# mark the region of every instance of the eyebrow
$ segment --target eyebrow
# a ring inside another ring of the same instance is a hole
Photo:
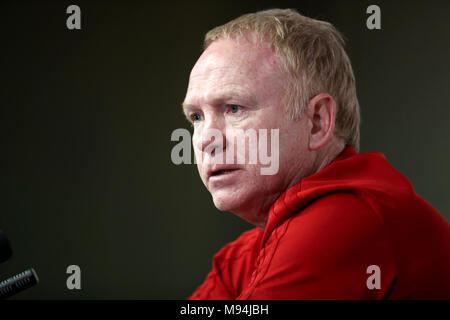
[[[196,106],[191,104],[187,104],[186,102],[182,102],[181,105],[182,109],[185,110],[189,109],[196,108]]]
[[[244,99],[245,104],[255,105],[256,104],[256,100],[254,96],[247,93],[249,92],[244,90],[239,90],[233,89],[235,90],[228,90],[220,91],[214,94],[214,96],[211,100],[215,102],[221,102],[232,99],[232,98],[237,97],[241,99]],[[195,109],[199,108],[197,105],[184,102],[181,105],[184,111],[186,111],[190,109]]]
[[[188,114],[188,110],[193,109],[197,108],[196,107],[196,106],[191,104],[187,104],[184,102],[183,101],[181,105],[182,107],[182,111],[184,115],[188,121],[191,121]]]

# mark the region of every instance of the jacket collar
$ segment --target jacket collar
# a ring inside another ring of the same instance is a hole
[[[321,180],[327,176],[333,168],[337,162],[341,161],[354,156],[358,155],[352,146],[346,146],[342,152],[326,167],[318,172],[308,177],[304,178],[297,183],[282,194],[272,205],[269,212],[268,220],[261,242],[261,249],[274,229],[287,219],[300,211],[305,206],[315,199],[331,191],[330,189],[322,187],[318,190],[309,193],[304,189],[308,189],[308,185],[309,181],[314,181]]]

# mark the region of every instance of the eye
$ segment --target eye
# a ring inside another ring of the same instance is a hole
[[[242,107],[238,105],[230,105],[229,108],[230,112],[233,113],[238,113],[239,111],[240,109],[241,111]]]
[[[196,122],[201,120],[201,115],[197,113],[193,113],[190,117],[190,118],[192,122]]]

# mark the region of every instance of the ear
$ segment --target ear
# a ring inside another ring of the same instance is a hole
[[[307,120],[309,124],[309,150],[318,150],[328,142],[332,137],[335,124],[335,119],[336,105],[332,96],[326,93],[321,93],[312,98],[308,104],[305,114],[307,116]]]

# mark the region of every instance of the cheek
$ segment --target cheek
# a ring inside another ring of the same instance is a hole
[[[194,152],[194,155],[197,157],[201,155],[201,151],[199,147],[200,140],[200,135],[199,135],[197,130],[195,130],[192,137],[192,148]],[[198,159],[196,160],[198,161]],[[200,162],[196,162],[198,163]]]
[[[194,150],[194,154],[195,160],[197,164],[197,168],[200,175],[203,180],[202,174],[203,170],[201,169],[203,168],[202,161],[202,156],[201,152],[199,152],[195,147]]]
[[[197,164],[197,168],[201,177],[202,169],[202,154],[198,147],[197,146],[198,141],[197,143],[198,135],[197,137],[195,131],[194,134],[192,138],[192,147],[194,154],[195,160]]]
[[[199,136],[198,130],[194,130],[192,137],[192,144],[194,151],[196,151],[196,147],[198,142]]]
[[[302,121],[290,121],[280,126],[280,147],[282,146],[288,148],[293,147],[297,150],[302,148],[306,145],[307,141],[307,131],[305,127],[307,125]]]

